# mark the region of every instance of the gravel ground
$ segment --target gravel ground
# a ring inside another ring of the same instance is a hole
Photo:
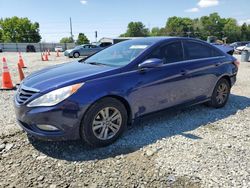
[[[0,121],[0,187],[122,187],[246,187],[250,187],[250,89],[250,63],[242,63],[240,69],[237,82],[233,89],[228,103],[225,108],[215,109],[200,105],[178,110],[168,110],[148,116],[136,121],[133,127],[126,132],[123,137],[111,146],[96,149],[90,148],[79,141],[57,142],[50,142],[38,141],[28,137],[16,126],[12,103],[13,91],[0,91],[0,102],[1,106]],[[39,54],[23,54],[27,65],[26,74],[47,66],[68,61],[68,58],[61,57],[49,62],[41,62]],[[15,65],[18,56],[14,54],[0,54],[7,56],[10,67]],[[17,76],[13,69],[13,75]]]
[[[1,109],[5,110],[1,110],[0,117],[0,127],[4,127],[0,132],[0,136],[4,134],[7,134],[15,132],[18,127],[15,121],[15,116],[12,101],[14,91],[0,91],[0,103]],[[73,59],[70,59],[66,57],[61,53],[60,52],[60,57],[56,57],[56,53],[52,52],[50,56],[49,57],[49,61],[41,61],[41,54],[39,53],[22,53],[22,58],[23,56],[24,63],[27,68],[23,69],[24,75],[28,75],[35,71],[45,68],[45,67],[54,65],[71,61]],[[18,53],[13,52],[3,52],[5,53],[0,53],[0,59],[1,63],[4,56],[7,60],[8,67],[10,72],[13,84],[14,85],[19,84],[20,82],[17,67],[18,57]],[[2,75],[2,67],[0,67],[0,74]],[[1,87],[2,86],[2,82],[1,81],[0,86]]]

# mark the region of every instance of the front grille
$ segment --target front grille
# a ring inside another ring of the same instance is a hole
[[[31,88],[26,87],[24,86],[20,86],[17,91],[16,98],[16,99],[19,104],[23,104],[24,103],[31,97],[38,92],[39,92],[38,90]]]

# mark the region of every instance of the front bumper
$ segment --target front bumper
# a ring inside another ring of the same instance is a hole
[[[65,101],[55,106],[51,107],[38,107],[30,108],[25,105],[19,105],[15,98],[14,102],[15,110],[17,121],[24,131],[33,136],[40,139],[45,140],[75,140],[80,138],[80,128],[81,120],[88,106],[79,107],[79,105],[75,103],[69,101]],[[45,131],[38,128],[37,125],[50,125],[54,126],[59,129],[56,131]]]
[[[73,53],[71,52],[65,51],[64,54],[64,56],[71,57],[73,57]]]

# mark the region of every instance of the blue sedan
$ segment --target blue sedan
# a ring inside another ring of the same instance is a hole
[[[95,147],[105,146],[114,142],[126,129],[127,125],[132,123],[137,118],[153,112],[179,105],[183,106],[204,103],[216,108],[221,108],[227,103],[231,88],[235,82],[239,64],[235,58],[210,44],[196,39],[173,37],[157,37],[155,38],[144,38],[125,41],[105,49],[86,59],[74,62],[59,65],[39,71],[27,77],[21,84],[14,98],[15,110],[18,123],[27,133],[39,139],[52,140],[65,140],[80,139]]]

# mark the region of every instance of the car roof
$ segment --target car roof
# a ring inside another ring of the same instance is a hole
[[[184,37],[177,37],[167,36],[165,37],[147,37],[141,38],[135,39],[137,38],[132,39],[133,41],[142,42],[146,42],[155,43],[162,42],[170,40],[190,40],[197,41],[206,42],[199,39]]]

